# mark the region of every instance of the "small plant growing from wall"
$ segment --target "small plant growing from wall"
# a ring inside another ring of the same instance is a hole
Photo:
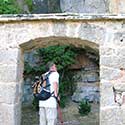
[[[89,102],[90,101],[88,101],[85,99],[83,99],[83,100],[79,102],[79,106],[78,109],[79,113],[83,116],[88,115],[91,110],[91,106]]]

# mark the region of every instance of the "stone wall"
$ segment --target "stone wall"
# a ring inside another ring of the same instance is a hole
[[[71,13],[78,13],[99,14],[99,13],[104,14],[116,14],[121,13],[121,14],[125,13],[125,7],[124,9],[125,3],[125,1],[123,0],[33,0],[33,4],[34,10],[33,8],[33,13],[58,13],[62,12],[62,13],[66,12]]]
[[[123,115],[125,111],[125,108],[123,104],[120,108],[118,105],[119,104],[114,103],[114,101],[113,85],[108,81],[114,78],[119,75],[119,68],[121,67],[125,67],[125,56],[123,53],[124,50],[125,52],[125,32],[124,21],[122,24],[114,22],[115,25],[113,25],[109,24],[106,31],[107,34],[105,42],[101,43],[100,46],[100,65],[101,73],[100,71],[101,87],[101,112],[100,116],[101,120],[100,123],[103,125],[107,124],[118,125],[123,125],[125,122],[124,116]],[[118,84],[120,83],[115,83]]]
[[[125,1],[123,0],[32,0],[33,2],[32,10],[30,10],[24,1],[25,0],[17,0],[17,1],[19,5],[23,10],[23,13],[32,13],[37,14],[44,13],[66,13],[64,12],[71,13],[78,13],[95,14],[124,14],[125,12]]]
[[[61,0],[60,3],[62,12],[67,12],[82,13],[105,13],[109,12],[108,7],[108,2],[104,0],[76,0],[78,1],[74,0]]]
[[[62,12],[80,13],[89,13],[89,14],[91,13],[96,14],[94,13],[98,14],[97,13],[105,14],[109,13],[110,14],[116,14],[121,13],[121,14],[125,13],[125,1],[123,0],[76,0],[78,1],[74,0],[60,0],[60,5]]]
[[[88,46],[96,51],[98,48],[100,55],[99,53],[100,59],[100,96],[101,94],[100,101],[100,125],[125,125],[125,119],[124,117],[125,113],[125,105],[120,106],[114,102],[114,96],[112,88],[114,84],[111,84],[109,80],[116,75],[115,71],[119,71],[119,67],[125,67],[125,53],[124,55],[125,47],[125,16],[123,15],[76,15],[78,14],[72,15],[64,14],[60,15],[56,14],[54,15],[28,15],[30,16],[25,15],[21,16],[13,15],[14,16],[9,15],[8,17],[4,15],[0,16],[0,38],[1,36],[0,43],[0,112],[0,124],[5,125],[20,125],[21,115],[21,104],[22,90],[23,72],[24,60],[23,55],[24,57],[24,52],[29,51],[33,49],[41,47],[45,47],[49,45],[57,45],[68,44],[83,48],[87,48]]]

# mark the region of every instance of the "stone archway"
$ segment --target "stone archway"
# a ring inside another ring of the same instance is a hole
[[[29,52],[36,49],[37,48],[45,48],[49,46],[56,45],[60,46],[63,45],[70,45],[78,49],[78,48],[86,50],[88,52],[92,52],[98,55],[99,53],[99,45],[95,43],[85,40],[81,40],[80,38],[76,38],[60,37],[47,37],[43,38],[37,38],[27,42],[20,45],[24,52]],[[67,109],[67,114],[66,113],[62,114],[64,115],[63,119],[65,123],[72,122],[72,120],[75,121],[76,118],[76,122],[78,122],[76,117],[75,119],[74,119],[73,115],[69,114],[68,113],[71,109]],[[24,115],[23,114],[22,123],[23,124],[25,125],[27,123],[25,117],[28,119],[29,118]],[[23,108],[22,109],[22,113],[24,114],[27,113],[23,110],[26,110],[25,104],[23,105],[22,103]],[[99,87],[95,84],[97,83],[91,83],[91,87],[93,87],[94,90],[94,88],[93,86],[96,86],[96,90],[97,88],[98,87],[99,90]],[[100,97],[99,96],[92,99],[94,100],[92,101],[96,102],[96,99]],[[34,116],[33,118],[38,120],[38,117]],[[97,110],[99,110],[99,106],[97,103]],[[29,121],[29,124],[33,124],[32,121]],[[99,121],[97,118],[96,122],[98,123]],[[98,114],[99,116],[99,112],[95,112]],[[75,104],[74,111],[76,107],[76,106]],[[83,88],[85,89],[85,84]],[[93,90],[93,95],[95,94]],[[79,99],[81,98],[79,94]],[[95,121],[91,120],[92,121],[95,123]],[[92,98],[92,94],[91,97],[88,98]],[[96,95],[98,93],[97,91]],[[74,98],[76,96],[75,94]],[[75,113],[77,111],[76,109]],[[69,117],[70,119],[67,118]],[[82,60],[84,60],[83,58]],[[26,96],[28,96],[27,94]],[[31,117],[30,115],[29,117]],[[85,53],[84,54],[85,56]],[[83,75],[83,72],[82,73]],[[89,87],[90,89],[90,86]],[[30,101],[31,103],[31,100]],[[99,103],[99,100],[98,101]],[[72,108],[73,110],[73,107]]]
[[[109,17],[111,16],[106,17],[82,16],[84,17],[79,16],[75,16],[69,15],[71,16],[61,15],[56,17],[51,17],[51,14],[46,16],[36,17],[24,17],[4,18],[0,22],[0,32],[1,30],[0,37],[1,37],[0,44],[0,104],[1,102],[0,111],[0,124],[5,125],[20,125],[21,111],[20,112],[21,102],[21,96],[22,92],[21,85],[23,78],[23,52],[31,49],[40,47],[45,46],[48,44],[55,44],[54,40],[61,38],[64,40],[67,39],[69,44],[73,43],[77,46],[85,46],[89,45],[95,49],[99,48],[100,54],[100,71],[101,87],[100,85],[101,92],[101,96],[100,119],[100,124],[103,125],[107,124],[108,125],[113,125],[118,122],[122,125],[125,123],[123,116],[121,118],[121,113],[124,113],[121,108],[115,105],[113,98],[112,86],[108,81],[114,74],[115,70],[121,66],[125,67],[124,60],[125,62],[124,53],[124,34],[123,30],[124,18],[121,16],[119,21],[119,17]],[[53,42],[47,42],[48,38],[53,38]],[[77,43],[73,42],[75,38],[79,41]],[[40,42],[39,38],[43,40]],[[115,119],[119,117],[119,120]]]

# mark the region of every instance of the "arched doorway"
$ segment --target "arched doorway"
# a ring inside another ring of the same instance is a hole
[[[30,52],[31,51],[37,48],[41,48],[41,47],[43,48],[54,45],[73,45],[74,47],[84,49],[89,52],[90,51],[94,52],[99,54],[99,46],[96,44],[92,42],[88,41],[75,38],[61,37],[47,37],[45,38],[37,38],[35,39],[20,45],[22,50],[23,54],[28,51]],[[97,120],[96,118],[96,122],[97,124]],[[24,61],[25,60],[21,61],[24,62]],[[70,124],[72,122],[71,120]],[[67,117],[66,115],[65,117]],[[98,108],[99,110],[99,107]]]

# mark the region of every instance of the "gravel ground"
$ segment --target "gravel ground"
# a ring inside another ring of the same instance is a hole
[[[90,115],[85,116],[81,116],[78,112],[78,104],[71,101],[70,101],[64,109],[61,109],[63,116],[64,125],[99,125],[99,104],[93,104],[92,102],[91,106],[92,104],[92,109],[90,113],[88,114]],[[33,107],[31,106],[22,106],[22,121],[21,125],[39,125],[39,113],[31,108]],[[57,125],[61,125],[62,124],[58,121]]]

